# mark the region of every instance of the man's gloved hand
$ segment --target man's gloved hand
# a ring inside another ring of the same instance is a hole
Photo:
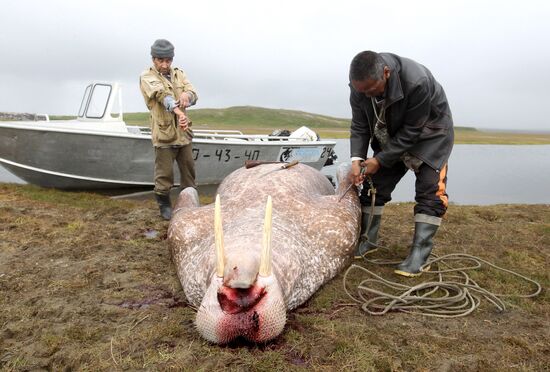
[[[363,183],[365,171],[362,166],[363,162],[360,160],[355,160],[353,161],[352,162],[352,167],[350,177],[351,175],[351,182],[356,185],[359,185]]]
[[[190,99],[190,95],[185,92],[183,92],[180,96],[178,102],[180,107],[184,108],[184,109],[190,106],[191,106]]]

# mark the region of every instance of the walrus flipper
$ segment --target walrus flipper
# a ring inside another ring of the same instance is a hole
[[[185,210],[189,210],[194,209],[200,207],[199,195],[196,189],[191,187],[188,187],[181,191],[176,202],[172,215],[174,215],[180,211]]]

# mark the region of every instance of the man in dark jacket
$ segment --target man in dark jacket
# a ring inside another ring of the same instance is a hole
[[[387,53],[364,51],[355,56],[350,65],[350,100],[352,115],[350,146],[352,161],[352,176],[357,185],[364,182],[364,190],[370,188],[366,178],[370,176],[376,190],[375,207],[371,209],[371,198],[364,191],[360,199],[362,206],[361,240],[355,256],[362,256],[374,251],[384,205],[391,200],[391,194],[396,185],[409,169],[415,172],[415,229],[412,247],[408,256],[395,270],[398,275],[417,276],[430,267],[424,267],[433,247],[433,238],[447,209],[448,197],[446,192],[447,174],[447,162],[452,149],[454,137],[452,116],[444,90],[426,67],[410,59]],[[366,157],[369,144],[373,151],[373,157]]]

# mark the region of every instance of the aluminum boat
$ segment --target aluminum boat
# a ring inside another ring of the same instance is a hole
[[[118,83],[97,82],[87,85],[76,120],[51,120],[47,117],[38,121],[0,121],[0,164],[18,177],[29,183],[45,187],[83,190],[129,188],[153,188],[154,149],[152,145],[150,128],[125,124],[123,119],[121,89]],[[193,153],[196,166],[196,180],[198,185],[217,185],[230,173],[243,165],[245,160],[274,161],[287,162],[297,160],[320,170],[332,157],[335,142],[319,140],[317,135],[305,126],[287,136],[255,135],[245,135],[236,130],[194,130]]]

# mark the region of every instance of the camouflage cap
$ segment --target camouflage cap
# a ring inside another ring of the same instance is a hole
[[[152,57],[161,58],[173,58],[174,56],[174,47],[172,43],[165,39],[159,39],[155,41],[151,47],[151,53]]]

